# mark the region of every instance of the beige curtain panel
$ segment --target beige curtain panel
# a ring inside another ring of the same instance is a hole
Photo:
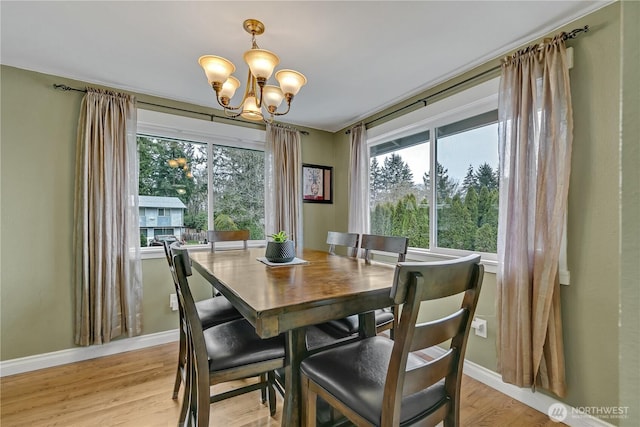
[[[267,127],[265,150],[265,207],[266,231],[268,235],[284,230],[295,243],[297,248],[303,248],[302,193],[301,135],[299,131],[270,123]]]
[[[573,121],[568,69],[564,35],[561,34],[541,45],[532,46],[505,59],[502,66],[499,101],[500,204],[499,209],[497,295],[498,337],[498,369],[504,381],[523,387],[542,387],[562,397],[566,392],[558,268],[561,241],[565,222],[570,171]]]
[[[363,234],[369,232],[369,153],[367,145],[367,132],[364,124],[360,124],[351,128],[350,154],[349,195],[348,232]]]
[[[138,176],[136,138],[136,113],[135,98],[128,95],[89,88],[82,102],[78,128],[76,163],[74,254],[75,264],[75,343],[83,346],[106,343],[121,335],[131,336],[140,335],[142,328],[142,289],[138,213]]]

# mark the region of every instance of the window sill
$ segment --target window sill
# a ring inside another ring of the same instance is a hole
[[[460,257],[460,255],[455,255],[432,252],[427,250],[415,249],[410,249],[407,254],[407,260],[418,261],[433,261],[454,259]],[[496,260],[481,258],[481,263],[485,268],[485,272],[495,274],[497,273],[498,262]],[[570,285],[570,272],[567,270],[560,270],[559,275],[560,285]]]
[[[165,258],[164,248],[161,246],[154,246],[152,247],[148,247],[140,248],[141,255],[141,259],[152,259]],[[227,250],[242,249],[243,247],[242,242],[220,242],[216,244],[216,250]],[[206,251],[210,250],[210,244],[199,244],[197,245],[186,245],[189,251]],[[266,241],[262,240],[251,240],[247,242],[250,248],[259,247],[266,247]]]

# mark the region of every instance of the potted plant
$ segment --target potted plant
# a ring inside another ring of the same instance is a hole
[[[288,239],[288,237],[285,231],[281,231],[278,233],[271,235],[272,240],[267,243],[265,258],[269,261],[275,263],[284,263],[292,261],[295,257],[295,249],[294,242]]]

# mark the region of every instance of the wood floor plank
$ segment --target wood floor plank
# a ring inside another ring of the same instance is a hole
[[[5,427],[75,426],[82,427],[135,427],[176,426],[181,402],[171,400],[178,350],[177,342],[141,350],[0,378],[0,426]],[[462,387],[461,424],[470,427],[484,426],[547,427],[564,425],[551,421],[547,416],[471,378],[464,377]],[[276,416],[270,418],[268,407],[260,402],[260,392],[256,391],[211,405],[211,424],[227,427],[279,427],[282,416],[282,399],[278,395]],[[218,392],[234,386],[222,384],[213,389]]]

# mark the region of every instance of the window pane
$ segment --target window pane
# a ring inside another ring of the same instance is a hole
[[[207,220],[207,154],[206,145],[190,142],[139,135],[137,139],[139,159],[139,190],[141,246],[161,245],[163,240],[181,240],[187,244],[197,244],[206,240]]]
[[[478,125],[478,116],[437,129],[436,195],[437,217],[437,247],[495,253],[497,246],[498,206],[498,162],[497,123]],[[489,114],[484,121],[492,120]]]
[[[372,146],[370,161],[370,177],[371,233],[376,234],[408,237],[410,246],[424,248],[429,248],[429,206],[428,201],[429,151],[428,132],[422,132],[417,140],[414,136],[381,144],[384,148],[378,149]]]
[[[224,146],[214,146],[213,166],[214,228],[218,230],[225,230],[248,229],[252,240],[261,240],[265,238],[264,231],[264,152]]]

